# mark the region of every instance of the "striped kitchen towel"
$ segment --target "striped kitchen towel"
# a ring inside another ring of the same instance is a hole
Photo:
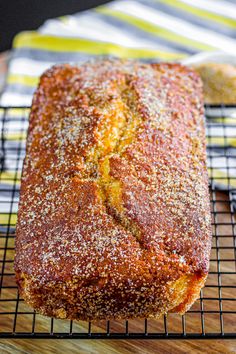
[[[16,36],[13,44],[14,48],[10,62],[7,80],[0,102],[3,105],[30,105],[33,93],[38,81],[39,75],[49,67],[56,63],[80,63],[94,56],[103,55],[126,58],[137,58],[147,61],[179,61],[184,58],[200,51],[222,50],[227,53],[236,53],[236,6],[233,1],[207,0],[117,0],[96,8],[70,16],[49,20],[37,31],[23,32]]]

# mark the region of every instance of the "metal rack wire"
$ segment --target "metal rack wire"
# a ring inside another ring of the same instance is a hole
[[[126,321],[102,321],[94,323],[79,321],[69,321],[50,319],[36,313],[26,305],[19,295],[15,282],[13,266],[15,228],[21,170],[25,149],[25,139],[27,127],[29,109],[12,107],[0,108],[0,132],[1,136],[0,147],[0,287],[0,338],[44,338],[119,339],[130,339],[134,338],[145,339],[183,339],[236,338],[236,241],[235,226],[236,186],[236,106],[222,106],[206,106],[208,150],[208,161],[212,211],[212,225],[213,239],[210,271],[205,288],[201,292],[200,298],[184,316],[172,314],[159,319],[138,319]]]

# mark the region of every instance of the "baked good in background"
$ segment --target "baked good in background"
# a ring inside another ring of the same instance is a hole
[[[194,65],[193,67],[199,74],[203,82],[204,97],[204,101],[209,104],[236,104],[236,68],[233,64],[223,63],[206,62],[198,65]]]

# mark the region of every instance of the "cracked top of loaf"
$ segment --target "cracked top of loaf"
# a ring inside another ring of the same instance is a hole
[[[209,265],[210,239],[211,232],[202,99],[202,86],[198,75],[190,69],[176,64],[143,64],[130,61],[105,60],[85,64],[79,67],[65,65],[52,67],[41,77],[39,87],[34,97],[27,140],[27,152],[23,172],[17,230],[15,271],[31,276],[41,284],[53,281],[61,282],[80,278],[86,283],[101,286],[108,276],[118,289],[124,278],[131,284],[142,279],[142,284],[149,284],[154,275],[162,283],[178,279],[181,275],[196,272],[207,274]]]

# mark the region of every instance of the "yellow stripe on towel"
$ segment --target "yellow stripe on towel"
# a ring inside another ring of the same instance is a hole
[[[172,31],[151,23],[140,18],[123,13],[123,12],[111,9],[105,6],[102,6],[95,9],[96,12],[115,17],[119,19],[135,26],[147,32],[169,41],[180,44],[184,46],[190,47],[194,48],[198,50],[205,51],[216,50],[216,47],[207,45],[196,40],[192,40],[186,37],[179,35]]]
[[[30,32],[23,32],[16,36],[13,44],[15,48],[26,48],[43,50],[47,51],[62,52],[80,52],[89,54],[94,55],[111,55],[123,58],[158,58],[164,60],[177,60],[186,57],[186,55],[181,53],[160,51],[160,50],[141,48],[131,48],[118,45],[113,43],[103,42],[99,42],[91,40],[80,38],[49,36],[51,35],[45,35],[32,31]]]
[[[184,2],[177,0],[174,1],[170,0],[158,0],[157,3],[160,2],[164,3],[166,5],[170,5],[170,7],[174,7],[190,13],[204,19],[219,23],[220,25],[224,25],[231,28],[236,29],[236,20],[219,15],[190,5]]]
[[[14,226],[16,224],[17,218],[17,214],[15,213],[11,213],[11,215],[7,213],[0,213],[0,223],[1,227],[3,225],[9,225],[10,223],[10,226]],[[10,221],[9,219],[10,217]]]
[[[218,184],[224,185],[228,187],[228,185],[235,187],[236,187],[236,179],[234,178],[232,178],[222,171],[218,169],[212,169],[208,168],[208,171],[209,177],[213,178],[214,182]],[[236,177],[235,175],[234,177]]]
[[[39,77],[25,75],[15,74],[9,74],[7,78],[7,83],[10,84],[18,84],[27,86],[32,87],[38,86],[37,85],[39,81]]]

